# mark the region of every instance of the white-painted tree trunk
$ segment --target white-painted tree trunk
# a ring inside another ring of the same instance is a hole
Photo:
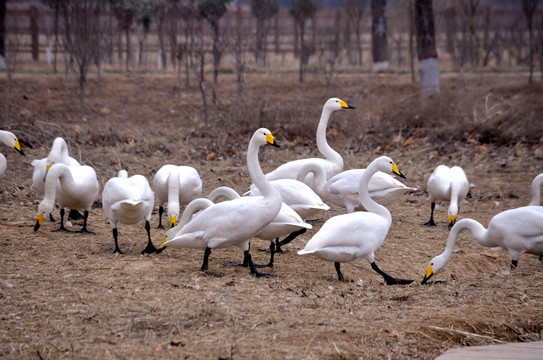
[[[433,58],[430,58],[419,60],[419,72],[421,87],[421,97],[426,97],[431,95],[435,95],[439,94],[440,90],[440,82],[439,73],[438,58],[437,57]]]

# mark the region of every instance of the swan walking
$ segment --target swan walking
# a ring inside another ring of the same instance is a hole
[[[147,245],[141,253],[153,253],[158,251],[152,242],[150,232],[150,222],[154,204],[154,194],[146,178],[141,175],[134,175],[129,178],[126,170],[120,170],[117,177],[110,178],[105,185],[102,194],[102,203],[104,212],[109,221],[112,231],[115,247],[113,253],[122,253],[118,244],[118,231],[117,227],[118,223],[129,224],[127,225],[136,224],[145,218],[145,228],[148,240]]]
[[[465,230],[469,230],[477,243],[483,246],[490,247],[500,247],[509,251],[511,258],[511,268],[516,268],[518,265],[518,259],[521,254],[526,253],[543,256],[543,207],[537,206],[526,206],[504,211],[496,215],[491,219],[487,228],[477,221],[472,219],[461,219],[452,227],[448,236],[446,248],[443,253],[433,258],[428,265],[425,275],[422,281],[423,284],[435,274],[441,271],[449,261],[453,252],[459,233]]]
[[[445,165],[438,165],[429,178],[427,184],[427,189],[429,196],[429,200],[431,204],[431,215],[429,221],[424,224],[426,226],[436,226],[433,218],[435,206],[435,202],[441,200],[450,202],[448,210],[448,225],[450,229],[456,221],[459,211],[459,203],[467,196],[469,189],[469,185],[468,180],[464,171],[461,167],[455,166],[450,168]]]
[[[374,253],[381,245],[385,239],[392,221],[390,212],[383,206],[371,199],[368,192],[368,184],[372,176],[378,171],[391,172],[401,177],[405,178],[396,165],[389,157],[383,156],[371,162],[362,176],[359,186],[359,192],[362,204],[368,212],[356,212],[335,216],[327,220],[319,230],[307,243],[304,249],[297,251],[299,255],[311,254],[328,261],[333,261],[339,280],[345,281],[340,269],[341,263],[350,262],[358,258],[364,258],[370,263],[373,270],[380,274],[388,285],[399,284],[408,284],[413,281],[394,278],[380,269],[375,262]]]
[[[266,226],[255,235],[257,238],[270,241],[270,260],[268,264],[259,267],[273,267],[274,261],[274,256],[276,252],[281,252],[281,246],[287,243],[307,230],[312,228],[312,225],[304,222],[300,215],[289,206],[283,202],[280,210],[276,217]],[[215,189],[208,195],[208,199],[214,202],[223,197],[228,200],[232,200],[241,197],[233,188],[222,186]],[[278,238],[288,235],[281,243]],[[248,264],[242,264],[244,267]]]
[[[163,243],[161,247],[183,247],[205,249],[201,270],[209,274],[208,269],[208,263],[211,250],[215,248],[224,248],[232,246],[237,246],[241,248],[244,254],[244,261],[248,264],[251,274],[258,277],[271,275],[257,272],[249,251],[249,240],[273,220],[279,212],[281,207],[281,196],[265,177],[261,169],[258,158],[258,151],[261,146],[267,144],[279,147],[269,129],[261,128],[256,131],[251,138],[247,152],[247,165],[251,179],[261,192],[263,196],[246,196],[212,205],[198,213],[177,232],[167,232],[167,241]]]
[[[175,226],[180,213],[180,206],[188,204],[192,200],[201,196],[202,190],[202,182],[197,170],[189,166],[179,166],[168,164],[161,167],[154,176],[152,188],[156,196],[159,208],[158,212],[159,220],[158,228],[163,229],[162,221],[162,217],[164,210],[163,205],[167,202],[167,212],[169,219],[170,228]]]
[[[22,155],[25,155],[21,148],[20,144],[16,136],[12,133],[8,131],[0,130],[0,142],[4,143],[5,145],[14,149]],[[7,167],[7,161],[4,155],[0,153],[0,176],[4,173]]]
[[[329,145],[326,139],[326,133],[329,119],[332,112],[343,109],[356,109],[339,98],[330,98],[325,103],[323,107],[317,130],[316,137],[317,146],[319,151],[326,158],[314,158],[300,159],[288,162],[280,166],[266,175],[268,180],[287,179],[298,179],[299,172],[302,170],[304,165],[308,163],[313,163],[323,168],[326,174],[327,179],[343,170],[344,163],[342,156]],[[311,173],[302,181],[312,188],[314,188],[314,183]]]
[[[65,208],[84,210],[84,223],[82,229],[78,232],[90,234],[95,234],[87,230],[87,223],[89,212],[94,201],[98,198],[99,192],[99,184],[97,179],[95,170],[89,166],[70,166],[60,163],[54,165],[47,171],[46,176],[44,196],[38,207],[37,221],[34,227],[34,231],[38,230],[46,216],[50,215],[56,200],[59,204],[61,218],[60,223],[60,228],[56,231],[68,231],[64,226],[64,220]]]

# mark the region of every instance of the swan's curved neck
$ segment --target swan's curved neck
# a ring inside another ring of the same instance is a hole
[[[173,201],[178,201],[179,197],[180,185],[179,173],[178,168],[174,167],[172,167],[169,172],[168,177],[168,202]]]
[[[45,181],[44,200],[48,200],[54,204],[56,197],[56,188],[57,180],[59,180],[64,190],[69,191],[75,187],[75,183],[72,175],[70,170],[68,166],[64,164],[57,164],[51,167],[47,173]]]
[[[326,133],[329,119],[332,111],[324,107],[322,111],[320,120],[318,125],[316,138],[318,150],[326,157],[326,159],[332,162],[338,166],[338,171],[341,171],[343,169],[344,163],[341,155],[332,148],[329,145],[326,138]]]
[[[541,175],[536,176],[532,182],[531,188],[532,198],[532,199],[529,205],[532,206],[539,206],[541,202],[540,192],[542,183],[543,183],[543,174],[539,174]]]
[[[264,197],[270,197],[276,194],[280,196],[276,189],[274,188],[266,178],[260,166],[258,156],[259,145],[257,145],[252,140],[249,144],[247,154],[247,165],[250,177],[254,184],[260,192]]]
[[[459,183],[453,182],[451,185],[451,197],[450,202],[449,211],[456,214],[458,213],[458,205],[459,199],[458,199],[461,187]]]
[[[447,240],[447,244],[442,256],[445,256],[445,264],[449,261],[455,247],[456,242],[459,235],[463,230],[469,230],[477,242],[482,245],[487,247],[494,246],[488,240],[487,234],[487,230],[482,224],[475,220],[471,219],[460,219],[451,229]]]
[[[326,182],[326,174],[323,168],[312,162],[304,164],[300,171],[299,171],[296,180],[303,182],[307,175],[311,173],[313,174],[313,184],[314,184],[313,188],[318,194],[322,193],[324,187]]]
[[[69,154],[67,145],[64,139],[58,138],[60,139],[55,140],[53,144],[53,146],[48,157],[55,156],[59,156],[58,160],[54,159],[56,161],[58,161],[67,165],[69,165]]]
[[[364,172],[361,178],[359,188],[359,194],[362,204],[367,211],[372,212],[387,218],[390,223],[392,220],[391,215],[387,208],[379,204],[372,199],[369,194],[368,189],[369,182],[372,176],[378,171],[376,163],[370,163]]]

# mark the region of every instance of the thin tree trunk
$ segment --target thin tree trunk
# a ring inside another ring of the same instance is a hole
[[[419,63],[419,69],[421,85],[421,96],[424,98],[430,95],[438,94],[440,93],[438,58],[435,39],[435,33],[432,0],[415,0],[415,15],[417,39],[417,51]]]
[[[372,0],[372,44],[373,66],[374,71],[376,71],[388,68],[388,56],[387,33],[387,26],[385,13],[386,7],[386,0]]]

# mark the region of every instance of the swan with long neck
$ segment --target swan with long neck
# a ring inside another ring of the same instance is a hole
[[[286,244],[312,227],[313,226],[303,221],[299,214],[289,206],[283,202],[280,210],[276,217],[266,226],[255,235],[256,238],[270,241],[270,262],[264,267],[273,267],[274,261],[274,256],[276,252],[281,252],[281,246]],[[241,197],[233,188],[225,186],[221,186],[210,192],[207,198],[214,202],[221,198],[225,198],[231,200]],[[279,237],[288,235],[283,241],[279,241]]]
[[[440,200],[450,201],[448,212],[448,225],[450,229],[456,221],[459,211],[459,203],[465,198],[469,191],[469,185],[467,177],[463,169],[458,166],[449,167],[445,165],[438,165],[429,178],[427,184],[427,191],[429,195],[429,200],[431,204],[431,215],[429,221],[424,224],[426,226],[436,226],[433,216],[436,202]]]
[[[162,217],[164,210],[164,204],[167,203],[167,211],[170,228],[175,226],[180,213],[180,206],[188,204],[191,201],[201,196],[202,192],[202,182],[197,170],[189,166],[180,166],[168,164],[161,167],[154,176],[152,188],[156,196],[159,209],[158,208],[159,223],[158,228],[164,228],[162,224]]]
[[[244,254],[244,261],[248,264],[251,274],[258,277],[270,275],[257,272],[249,251],[249,240],[253,237],[273,220],[279,212],[281,207],[281,196],[265,177],[260,166],[258,158],[258,151],[261,146],[266,144],[278,146],[269,129],[261,128],[254,133],[250,140],[247,152],[247,167],[252,181],[258,188],[263,196],[246,196],[212,205],[198,213],[178,231],[167,232],[167,241],[163,243],[161,247],[183,247],[205,249],[204,258],[201,270],[207,272],[209,257],[213,248],[225,248],[233,246],[237,246],[241,248]]]
[[[299,173],[299,178],[304,178],[307,173],[313,173],[315,185],[314,191],[320,196],[324,202],[334,204],[345,208],[349,214],[355,211],[364,211],[365,209],[361,202],[359,194],[359,185],[362,177],[366,169],[352,169],[341,172],[326,180],[324,170],[317,165],[309,163],[305,165],[303,170]],[[368,191],[371,198],[379,204],[386,206],[394,202],[402,195],[408,191],[417,189],[408,187],[390,175],[381,171],[377,171],[370,179],[368,186]]]
[[[146,178],[141,175],[134,175],[129,178],[126,170],[120,170],[117,177],[110,178],[105,185],[102,194],[102,206],[105,214],[109,221],[112,231],[115,246],[114,253],[122,253],[118,244],[118,223],[129,224],[136,224],[145,218],[145,228],[148,240],[145,248],[141,253],[153,253],[158,251],[152,242],[150,232],[150,222],[154,204],[154,194]]]
[[[342,109],[356,109],[339,98],[330,98],[324,104],[318,125],[316,135],[317,147],[319,151],[325,158],[310,158],[291,161],[280,166],[266,175],[268,180],[287,179],[297,179],[298,175],[304,164],[311,162],[316,164],[324,169],[327,179],[343,170],[344,163],[342,156],[329,145],[326,139],[326,133],[329,120],[332,112]],[[308,185],[313,188],[314,184],[312,174],[302,180]]]
[[[21,148],[20,144],[16,136],[12,133],[8,131],[0,130],[0,141],[9,147],[14,149],[22,155],[25,155]],[[4,173],[7,167],[7,161],[4,155],[0,153],[0,176]]]
[[[541,204],[541,197],[540,193],[541,189],[541,185],[543,184],[543,173],[538,175],[533,179],[531,186],[532,199],[528,206],[540,206]]]
[[[372,176],[378,171],[390,172],[404,178],[395,163],[389,157],[383,156],[371,162],[362,176],[359,185],[359,192],[360,200],[367,212],[356,212],[335,216],[327,220],[316,234],[309,240],[304,249],[298,251],[299,255],[311,254],[328,261],[333,261],[339,280],[344,281],[340,268],[341,263],[350,262],[358,258],[365,258],[371,265],[372,269],[381,275],[387,284],[408,284],[413,281],[394,278],[380,269],[375,263],[374,254],[384,241],[391,225],[392,219],[390,212],[383,206],[375,202],[368,193],[368,184]]]
[[[526,253],[543,256],[543,208],[535,206],[526,206],[504,211],[496,215],[491,219],[487,228],[477,221],[472,219],[461,219],[452,227],[449,233],[446,247],[443,253],[433,258],[430,262],[427,268],[424,279],[422,281],[423,284],[435,274],[441,271],[450,260],[459,234],[464,230],[469,230],[477,243],[486,247],[500,247],[509,251],[511,258],[511,268],[516,268],[518,265],[518,259],[521,254]]]
[[[80,232],[94,234],[87,230],[87,223],[89,212],[94,201],[98,198],[99,192],[99,184],[97,179],[95,170],[89,166],[76,166],[74,167],[59,163],[52,166],[48,171],[46,175],[44,198],[39,204],[38,209],[37,221],[34,228],[34,232],[38,230],[46,216],[50,215],[56,200],[61,210],[61,219],[59,231],[68,231],[64,226],[64,214],[65,208],[84,210],[84,223]]]

